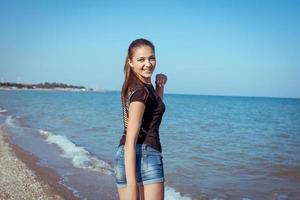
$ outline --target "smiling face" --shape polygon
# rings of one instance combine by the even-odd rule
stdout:
[[[133,54],[132,59],[129,59],[128,62],[133,71],[137,74],[142,81],[147,83],[151,83],[151,76],[155,68],[156,64],[155,53],[154,55],[153,49],[149,46],[142,46],[135,48]]]

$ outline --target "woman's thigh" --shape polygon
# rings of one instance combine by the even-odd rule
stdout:
[[[126,200],[126,193],[127,187],[122,187],[124,188],[118,188],[119,199],[122,200]],[[137,200],[141,200],[145,199],[143,198],[143,193],[140,191],[142,190],[140,185],[137,192]],[[140,196],[141,194],[142,196]]]
[[[140,200],[163,200],[164,198],[164,182],[159,182],[161,183],[146,184],[142,186],[139,186],[139,190]]]

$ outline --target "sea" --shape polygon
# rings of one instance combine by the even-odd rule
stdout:
[[[165,200],[300,200],[300,99],[291,98],[220,96],[198,95],[164,94],[164,102],[167,107],[160,126],[160,137],[166,181],[165,186]],[[72,190],[75,195],[84,200],[101,200],[118,199],[116,187],[113,175],[113,166],[114,158],[123,130],[121,99],[119,91],[95,92],[12,90],[0,90],[0,127],[11,136],[13,143],[30,152],[39,158],[38,164],[53,169],[61,178],[60,183]]]

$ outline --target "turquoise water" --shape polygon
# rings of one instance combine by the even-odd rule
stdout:
[[[213,96],[165,94],[164,99],[166,111],[161,124],[160,133],[166,177],[166,199],[272,199],[300,199],[300,144],[300,99]],[[95,173],[98,178],[105,177],[112,180],[112,167],[113,157],[123,130],[122,114],[120,96],[120,92],[73,92],[51,91],[4,91],[0,92],[0,122],[5,130],[15,136],[16,143],[39,155],[42,164],[49,166],[57,170],[65,180],[65,184],[73,188],[82,199],[97,199],[92,191],[86,192],[84,187],[75,181],[75,173],[84,176],[89,173]],[[57,153],[67,162],[55,160],[55,154],[51,155],[45,152],[55,152],[57,147]],[[47,151],[40,151],[40,147],[36,146],[39,140],[44,141]],[[64,164],[70,161],[70,165]],[[111,195],[111,199],[117,198]],[[110,185],[114,187],[111,180]]]

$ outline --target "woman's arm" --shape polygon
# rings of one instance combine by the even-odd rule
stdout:
[[[162,73],[156,75],[156,82],[155,80],[156,86],[156,92],[160,97],[163,101],[164,87],[165,83],[166,85],[167,80],[167,76],[164,74],[160,74]]]
[[[141,102],[137,101],[135,101],[130,103],[129,108],[129,115],[127,127],[126,138],[124,148],[125,170],[127,182],[127,191],[128,197],[133,198],[131,199],[136,199],[137,193],[136,167],[136,145],[139,132],[144,112],[145,108],[145,104]]]
[[[164,87],[165,86],[159,86],[159,84],[156,84],[156,92],[160,97],[163,101]]]

